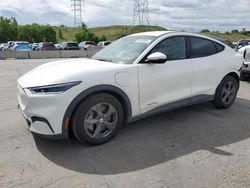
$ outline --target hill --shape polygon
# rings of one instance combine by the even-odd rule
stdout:
[[[226,40],[228,40],[232,42],[236,42],[243,39],[247,39],[250,38],[250,35],[249,34],[245,34],[238,32],[240,33],[233,33],[225,32],[227,33],[213,32],[201,32],[201,34],[214,36],[222,38]]]
[[[140,32],[151,31],[162,31],[166,30],[165,28],[157,26],[147,26],[141,25],[135,26],[131,26],[113,25],[115,26],[101,27],[90,28],[90,30],[98,36],[104,35],[110,40],[114,40],[127,35]]]
[[[105,35],[106,36],[108,40],[115,40],[121,37],[131,34],[140,32],[151,31],[160,31],[165,30],[167,29],[157,26],[147,26],[141,25],[137,26],[117,25],[112,25],[114,26],[98,27],[90,28],[88,29],[96,35],[99,36]],[[81,30],[80,28],[76,28],[63,26],[58,27],[54,26],[53,28],[54,28],[57,34],[57,41],[61,42],[62,41],[75,41],[75,33]],[[59,34],[59,30],[61,30],[62,35],[62,39],[60,39]]]
[[[166,30],[168,29],[158,26],[148,26],[140,25],[136,26],[122,25],[115,25],[111,26],[99,27],[90,28],[88,29],[98,36],[106,35],[104,36],[106,36],[108,40],[115,40],[121,37],[131,34],[140,32],[151,31],[161,31]],[[57,40],[58,42],[65,41],[75,41],[75,33],[81,30],[80,28],[61,26],[59,27],[55,26],[52,28],[54,28],[57,34]],[[233,42],[236,42],[242,39],[250,38],[250,35],[247,35],[240,32],[238,33],[233,33],[225,32],[227,33],[213,32],[202,32],[202,34],[215,36],[223,38]],[[61,34],[62,38],[58,37],[61,29]]]

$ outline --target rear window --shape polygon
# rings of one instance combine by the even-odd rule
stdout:
[[[67,46],[70,47],[78,46],[77,43],[68,43]]]
[[[222,52],[224,50],[224,46],[216,42],[214,42],[214,43],[216,47],[217,53]]]
[[[214,42],[209,40],[197,37],[189,37],[190,39],[192,52],[191,55],[192,58],[204,57],[212,55],[217,53],[216,44],[215,46]]]
[[[54,47],[54,44],[52,43],[43,43],[43,46],[46,47]]]

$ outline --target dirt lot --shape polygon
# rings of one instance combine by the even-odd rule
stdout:
[[[125,125],[114,140],[104,145],[94,147],[82,146],[74,140],[52,141],[35,137],[28,131],[26,123],[17,108],[17,100],[16,79],[26,72],[42,63],[52,60],[0,60],[0,163],[0,187],[121,187],[208,187],[234,187],[250,187],[250,83],[241,81],[241,86],[236,103],[228,110],[215,110],[211,104],[202,104],[157,115],[140,121]]]

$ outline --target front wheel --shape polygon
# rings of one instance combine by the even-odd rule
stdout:
[[[222,109],[230,107],[233,103],[234,102],[237,95],[238,89],[239,89],[239,85],[236,79],[232,76],[228,75],[223,79],[217,89],[216,88],[215,98],[213,102],[214,106],[219,109]]]
[[[72,131],[75,136],[80,143],[86,143],[92,145],[102,144],[112,139],[121,127],[123,123],[123,109],[118,99],[107,93],[99,93],[93,95],[89,97],[81,103],[79,105],[75,111],[72,120]]]

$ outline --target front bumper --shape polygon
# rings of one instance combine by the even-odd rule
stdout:
[[[22,110],[22,114],[30,129],[30,130],[33,134],[38,136],[41,137],[49,139],[57,140],[58,139],[67,139],[68,137],[68,135],[67,134],[45,134],[45,133],[41,131],[41,128],[40,126],[46,127],[45,130],[48,127],[54,133],[54,132],[50,124],[47,119],[33,116],[35,117],[27,118],[24,114]],[[36,129],[34,128],[38,126],[39,124],[38,129]],[[20,108],[20,105],[17,106]],[[37,130],[39,130],[40,128],[40,131]],[[37,123],[38,122],[40,123]]]
[[[58,138],[63,139],[68,138],[68,130],[64,131],[63,120],[64,114],[70,101],[66,94],[36,94],[31,93],[28,89],[24,89],[18,84],[18,95],[19,109],[21,110],[22,114],[29,126],[29,129],[31,132],[43,137],[50,138],[54,138],[52,139]]]

